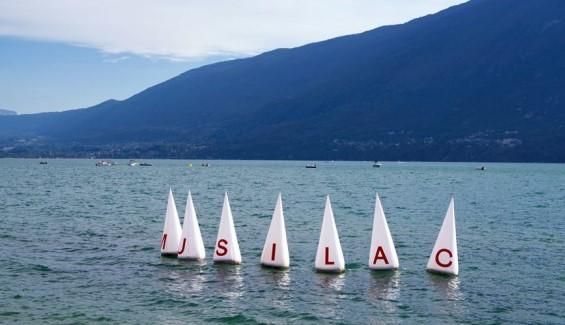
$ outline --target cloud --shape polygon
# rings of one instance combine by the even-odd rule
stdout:
[[[399,23],[460,3],[465,0],[359,0],[355,1],[337,0],[310,0],[306,1],[290,0],[216,0],[212,1],[172,0],[155,1],[151,0],[20,0],[16,1],[0,0],[0,35],[5,35],[61,42],[98,49],[109,54],[131,54],[187,60],[201,59],[208,57],[241,57],[280,47],[290,47],[347,34],[357,33],[383,25]]]

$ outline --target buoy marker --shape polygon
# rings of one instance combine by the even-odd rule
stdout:
[[[225,194],[221,217],[213,258],[215,263],[221,263],[240,264],[242,260],[235,229],[227,192]]]
[[[205,258],[205,250],[195,209],[190,189],[188,193],[181,238],[179,245],[178,256],[179,258],[188,259],[201,260]]]
[[[377,270],[386,270],[397,269],[399,266],[398,258],[392,238],[378,193],[376,195],[374,211],[373,225],[369,258],[368,265],[369,263],[369,268]]]
[[[161,240],[160,250],[162,255],[167,256],[177,256],[178,254],[179,244],[182,231],[178,214],[173,196],[172,189],[170,189],[168,195],[167,207],[165,217],[163,232]]]
[[[279,193],[266,239],[261,257],[261,264],[265,266],[281,268],[289,268],[289,254],[284,217],[282,203],[281,193]]]
[[[427,264],[427,271],[454,275],[458,275],[459,271],[457,246],[456,237],[455,212],[454,203],[454,198],[452,197],[445,217],[441,228],[433,249]]]
[[[326,199],[324,215],[320,235],[315,261],[315,267],[317,271],[324,272],[332,272],[339,273],[345,271],[345,263],[341,246],[330,201],[329,194]]]

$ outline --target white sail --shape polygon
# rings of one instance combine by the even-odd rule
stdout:
[[[458,275],[459,271],[457,246],[456,237],[454,198],[452,198],[449,205],[447,212],[437,239],[427,264],[427,270],[434,272],[444,273],[454,275]]]
[[[371,269],[383,270],[396,269],[399,267],[398,258],[382,206],[378,193],[376,194],[376,198],[374,210],[374,216],[370,251],[368,264]]]
[[[172,191],[172,189],[170,189],[168,196],[167,208],[165,218],[163,232],[161,239],[161,245],[160,249],[162,255],[172,255],[176,256],[178,253],[179,244],[182,230]]]
[[[345,269],[345,263],[341,246],[332,210],[329,195],[326,199],[323,221],[315,261],[315,267],[318,271],[331,272],[343,272]]]
[[[289,253],[283,212],[281,194],[279,193],[267,236],[261,256],[261,264],[267,266],[285,268],[289,268]]]
[[[178,256],[179,258],[183,258],[201,260],[205,258],[205,251],[203,242],[191,193],[189,190],[188,194],[184,218],[183,229],[179,245]]]
[[[236,234],[231,210],[227,193],[225,194],[222,212],[213,258],[214,262],[220,262],[236,264],[240,264],[242,260]]]

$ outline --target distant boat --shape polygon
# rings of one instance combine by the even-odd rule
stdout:
[[[476,168],[476,170],[483,171],[487,170],[486,169],[486,167],[485,166],[481,166],[481,167]]]
[[[109,160],[102,160],[100,161],[99,161],[94,165],[99,166],[112,166],[116,164],[113,161]]]
[[[373,167],[378,168],[382,167],[382,163],[381,163],[377,161],[376,160],[373,164]]]
[[[144,162],[145,163],[140,163],[139,166],[152,166],[152,164]]]
[[[42,165],[46,165],[49,163],[46,161],[40,161],[39,164]]]
[[[311,162],[305,165],[307,166],[304,167],[309,168],[317,168],[317,165],[313,162]]]
[[[134,160],[130,160],[128,164],[128,166],[139,166],[140,164],[138,161]]]
[[[211,165],[207,162],[204,162],[200,165],[203,167],[208,167]]]

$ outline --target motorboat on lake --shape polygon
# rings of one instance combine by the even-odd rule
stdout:
[[[304,167],[309,168],[317,168],[317,167],[316,163],[312,162],[309,163],[305,165],[307,166]]]
[[[381,163],[377,161],[376,160],[373,164],[373,167],[377,168],[381,168],[382,167],[382,163]]]
[[[96,162],[95,166],[111,166],[115,165],[115,162],[114,162],[110,160],[103,160]]]
[[[137,161],[135,160],[131,160],[128,162],[128,166],[138,166],[141,164]]]
[[[152,164],[144,162],[145,163],[140,163],[139,166],[152,166]]]

